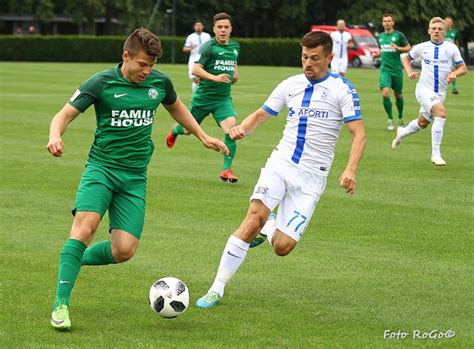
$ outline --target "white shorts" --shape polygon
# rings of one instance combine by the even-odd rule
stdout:
[[[257,199],[262,201],[264,205],[272,211],[279,205],[275,227],[296,241],[298,241],[306,229],[315,209],[317,203],[325,188],[327,179],[327,172],[316,174],[301,170],[291,163],[270,157],[262,170],[259,178],[252,195],[250,201]]]
[[[334,73],[338,74],[339,73],[346,73],[348,65],[348,58],[346,57],[344,58],[334,57],[332,61],[331,62],[331,72]]]
[[[439,103],[443,103],[445,99],[445,94],[437,93],[428,88],[421,86],[417,84],[415,92],[416,98],[420,106],[420,114],[426,119],[431,122],[433,121],[431,114],[431,110],[433,106]]]
[[[195,78],[196,77],[192,74],[192,70],[194,65],[194,61],[189,61],[188,64],[188,75],[191,80],[194,80]]]

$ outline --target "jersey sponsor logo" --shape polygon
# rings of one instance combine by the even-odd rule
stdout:
[[[148,96],[152,99],[157,99],[158,95],[158,91],[156,89],[152,88],[151,87],[148,91]]]
[[[81,93],[82,92],[78,89],[77,89],[74,94],[70,97],[70,102],[72,102],[77,99],[77,98]]]
[[[153,117],[155,113],[155,110],[148,110],[112,110],[111,125],[113,127],[131,127],[150,126],[153,122]]]
[[[236,60],[219,60],[219,59],[215,61],[214,70],[227,71],[235,71]]]
[[[304,107],[299,107],[301,108],[296,108],[296,112],[294,112],[297,116],[302,117],[317,118],[321,118],[325,119],[329,118],[329,112],[324,110],[319,110],[314,108]]]
[[[127,93],[119,94],[114,93],[114,98],[119,98],[123,97],[127,95]]]
[[[428,65],[432,64],[436,65],[443,64],[449,64],[449,60],[445,59],[433,59],[435,60],[424,59],[424,63]]]
[[[381,47],[381,52],[396,52],[395,48],[392,47],[391,44],[382,44]]]
[[[269,189],[268,187],[259,186],[254,192],[256,194],[267,194]]]

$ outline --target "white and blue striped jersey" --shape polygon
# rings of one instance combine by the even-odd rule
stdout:
[[[319,80],[310,80],[303,74],[293,76],[283,81],[275,88],[262,107],[268,113],[275,116],[286,106],[288,110],[287,119],[283,135],[272,155],[280,159],[290,161],[299,166],[302,170],[314,173],[329,172],[334,156],[334,148],[339,135],[342,123],[362,119],[358,93],[348,80],[336,74],[328,73],[325,77]]]
[[[189,35],[186,39],[184,46],[186,48],[190,48],[194,45],[196,46],[195,47],[191,49],[190,56],[189,55],[188,65],[192,66],[199,58],[199,47],[206,42],[212,39],[209,33],[203,32],[200,35],[195,32]]]
[[[450,42],[444,41],[440,43],[435,43],[431,41],[426,41],[415,46],[409,51],[408,56],[411,61],[421,57],[422,66],[421,75],[418,84],[436,93],[445,94],[447,89],[448,84],[447,80],[448,76],[452,70],[453,62],[456,66],[464,62],[457,46]]]
[[[333,41],[333,50],[334,58],[347,58],[348,54],[348,44],[352,39],[352,37],[350,33],[345,31],[343,32],[339,32],[341,31],[337,30],[333,32],[330,35]]]

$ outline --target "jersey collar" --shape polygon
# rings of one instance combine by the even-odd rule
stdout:
[[[318,83],[320,83],[326,80],[330,75],[330,74],[328,71],[327,74],[322,78],[317,80],[313,80],[308,78],[306,79],[313,85],[314,85]]]
[[[437,45],[435,46],[439,46],[443,44],[445,42],[443,41],[439,43],[436,43],[430,40],[432,44]]]

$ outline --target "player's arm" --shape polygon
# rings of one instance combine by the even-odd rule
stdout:
[[[272,115],[262,108],[260,108],[245,118],[240,125],[237,125],[230,129],[229,132],[230,137],[235,140],[243,139],[245,137],[249,134],[255,131],[256,128],[263,123]]]
[[[239,76],[238,67],[236,63],[235,68],[235,69],[233,77],[232,84],[236,83],[238,80]]]
[[[402,63],[403,67],[407,74],[409,78],[409,79],[413,80],[417,78],[419,75],[419,73],[413,71],[411,63],[411,58],[410,60],[409,53],[402,58]]]
[[[403,53],[409,52],[411,50],[411,46],[412,45],[408,44],[404,46],[398,46],[395,44],[390,45],[396,50]]]
[[[207,72],[200,63],[195,63],[193,66],[192,70],[192,74],[197,77],[201,79],[217,82],[224,83],[231,83],[231,80],[229,75],[228,74],[224,74],[214,75]]]
[[[345,169],[343,173],[340,178],[340,186],[344,188],[347,193],[353,194],[355,191],[356,182],[355,179],[355,174],[359,163],[362,157],[365,147],[366,143],[366,139],[364,126],[362,120],[355,120],[347,123],[346,124],[352,137],[352,143],[349,158]]]
[[[464,62],[457,65],[456,64],[455,70],[452,71],[448,76],[448,83],[454,82],[457,78],[458,77],[466,74],[468,70]]]
[[[202,142],[205,147],[224,153],[228,154],[229,151],[226,145],[221,141],[215,138],[208,136],[202,129],[196,121],[185,105],[184,105],[178,97],[175,102],[169,105],[163,104],[164,107],[173,118],[175,120],[185,128],[189,132],[194,135]]]
[[[67,102],[65,105],[53,118],[50,125],[49,140],[47,145],[47,149],[53,156],[57,157],[61,157],[63,153],[64,145],[62,137],[68,126],[81,112]]]

